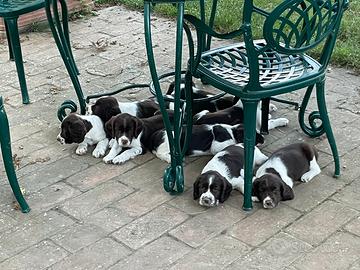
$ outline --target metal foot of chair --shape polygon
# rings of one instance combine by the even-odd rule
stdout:
[[[7,116],[3,106],[3,102],[0,96],[0,139],[2,155],[7,176],[11,187],[15,196],[15,197],[19,204],[23,213],[26,213],[30,211],[30,208],[27,203],[22,194],[16,175],[12,158],[10,135]]]
[[[243,104],[244,112],[244,157],[245,161],[244,168],[244,195],[243,210],[247,211],[251,211],[253,207],[252,204],[252,190],[253,168],[254,153],[256,130],[256,113],[258,101],[254,100],[242,100]]]
[[[16,67],[22,95],[22,100],[23,104],[29,104],[30,102],[27,88],[23,63],[22,54],[19,36],[18,30],[17,19],[19,18],[5,18],[6,23],[8,32],[9,33],[8,38],[10,41],[11,46],[13,54],[13,57],[15,60]],[[10,53],[10,57],[11,59],[11,55]]]
[[[325,98],[325,81],[324,81],[322,82],[321,82],[316,85],[317,101],[318,106],[320,115],[322,121],[322,125],[324,129],[328,139],[329,145],[330,145],[335,165],[334,176],[337,179],[340,175],[340,163],[336,142],[333,133],[328,115]]]

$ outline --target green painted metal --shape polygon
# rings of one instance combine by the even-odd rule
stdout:
[[[239,97],[244,104],[245,146],[245,189],[243,209],[251,210],[252,169],[256,112],[256,104],[262,99],[272,98],[277,95],[294,91],[307,87],[307,90],[299,110],[299,124],[306,134],[312,137],[317,137],[326,132],[331,148],[335,165],[335,171],[334,176],[339,176],[340,172],[339,158],[335,141],[326,109],[324,80],[325,81],[326,69],[331,57],[344,10],[348,7],[349,1],[345,0],[290,0],[282,2],[269,13],[254,5],[254,0],[243,0],[243,21],[239,29],[223,34],[218,33],[202,20],[191,15],[185,15],[186,24],[191,24],[195,29],[198,42],[196,53],[193,38],[186,30],[189,44],[189,69],[193,76],[203,79],[208,83],[225,92]],[[211,36],[222,39],[228,39],[239,37],[243,42],[209,50],[202,41],[205,35]],[[263,30],[263,40],[254,40],[252,34],[253,13],[263,15],[265,19]],[[305,114],[309,99],[313,91],[315,85],[316,91],[318,110],[311,112],[308,118],[309,125],[305,124]],[[324,45],[318,61],[305,54],[309,50]]]
[[[80,108],[80,113],[85,114],[86,107],[86,103],[82,89],[78,77],[79,71],[76,65],[71,49],[69,33],[68,20],[68,12],[66,2],[65,0],[45,0],[45,8],[48,22],[58,49],[62,58],[71,80],[75,90],[78,100]],[[73,112],[76,106],[74,106],[75,102],[67,100],[59,107],[58,113],[58,117],[61,122],[66,115],[67,109]],[[59,11],[58,4],[60,5],[62,11]]]
[[[21,49],[18,30],[18,25],[17,23],[18,17],[24,14],[43,8],[45,4],[44,0],[8,0],[6,1],[2,0],[0,3],[0,15],[4,20],[5,27],[9,50],[9,56],[10,60],[15,60],[16,67],[18,75],[19,82],[22,95],[22,101],[24,105],[30,103],[26,82],[23,64],[22,54]]]
[[[10,185],[23,213],[26,213],[30,211],[30,209],[27,203],[22,194],[16,175],[13,162],[12,156],[10,136],[9,125],[6,113],[3,104],[3,100],[0,95],[0,142],[2,154],[3,159],[6,172]]]

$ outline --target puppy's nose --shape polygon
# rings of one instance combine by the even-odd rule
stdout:
[[[121,139],[121,143],[124,145],[128,144],[128,140],[126,139]]]
[[[204,198],[203,201],[203,203],[209,205],[211,202],[212,201],[208,198]]]
[[[264,200],[263,203],[264,208],[268,209],[272,208],[276,207],[275,206],[274,202],[270,199],[266,199],[268,200]]]

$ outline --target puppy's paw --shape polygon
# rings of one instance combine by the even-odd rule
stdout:
[[[86,154],[87,150],[87,146],[78,146],[75,152],[76,152],[77,155],[82,155]]]
[[[256,196],[252,196],[252,202],[259,202],[259,200]]]
[[[276,120],[278,124],[278,126],[287,126],[289,124],[289,120],[286,118],[280,118],[276,119]]]
[[[156,155],[159,159],[164,161],[168,163],[171,163],[171,155],[169,154],[165,154],[161,155]]]
[[[278,109],[274,104],[270,103],[269,106],[269,110],[270,112],[274,112],[278,110]]]
[[[125,162],[129,159],[123,156],[119,155],[120,156],[116,156],[112,161],[112,163],[117,165],[125,163]]]
[[[111,139],[109,142],[109,145],[108,143],[110,150],[112,148],[116,141],[115,139]]]
[[[107,156],[106,155],[103,159],[103,162],[107,164],[113,163],[112,162],[113,159],[111,157]]]
[[[96,158],[99,158],[105,155],[105,151],[106,153],[105,149],[101,149],[95,148],[93,152],[92,151],[92,156]]]
[[[303,176],[302,174],[301,181],[306,183],[310,181],[311,181],[311,180],[313,177],[313,175],[308,173],[309,172],[305,173]]]

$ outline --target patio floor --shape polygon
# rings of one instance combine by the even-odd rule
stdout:
[[[186,161],[186,192],[180,196],[171,196],[163,191],[161,178],[166,164],[148,153],[120,166],[104,164],[101,159],[75,155],[75,145],[62,146],[55,140],[60,126],[55,113],[64,99],[77,99],[50,32],[46,31],[21,35],[31,105],[22,105],[14,62],[9,62],[6,43],[0,45],[1,91],[11,126],[12,143],[19,180],[32,210],[29,214],[22,214],[17,208],[0,162],[0,269],[183,269],[314,269],[360,269],[360,125],[360,78],[349,70],[333,68],[328,73],[328,107],[340,153],[342,174],[340,179],[332,178],[333,164],[326,138],[310,139],[302,133],[297,122],[297,113],[290,106],[279,104],[275,116],[288,117],[290,126],[272,131],[261,148],[268,154],[282,145],[305,140],[316,145],[319,150],[322,173],[309,183],[295,186],[295,200],[282,203],[274,210],[263,210],[257,203],[251,213],[242,212],[242,195],[235,190],[230,199],[216,209],[201,208],[192,198],[192,183],[209,158],[193,158]],[[107,91],[130,82],[149,82],[149,75],[144,44],[142,14],[119,6],[97,11],[97,16],[71,22],[70,26],[75,58],[81,73],[80,78],[85,94]],[[158,45],[155,49],[160,70],[167,71],[173,67],[173,55],[174,21],[156,17],[153,22]],[[132,100],[149,97],[148,91],[137,89],[117,97]],[[298,101],[302,95],[294,94],[286,97]]]

